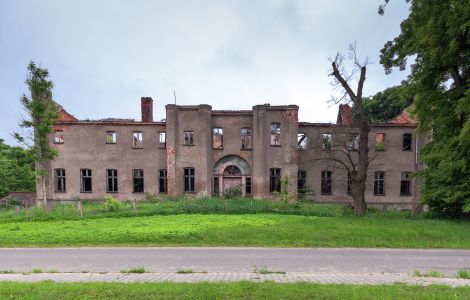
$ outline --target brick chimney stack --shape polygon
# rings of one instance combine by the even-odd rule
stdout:
[[[146,123],[151,122],[153,122],[153,99],[150,97],[141,97],[141,110],[142,122]]]

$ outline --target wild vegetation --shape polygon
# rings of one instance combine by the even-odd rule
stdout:
[[[279,299],[312,299],[312,297],[319,299],[460,299],[466,299],[470,292],[470,287],[428,286],[412,286],[399,284],[393,285],[358,285],[308,284],[304,283],[288,284],[278,284],[271,282],[256,283],[252,282],[220,283],[211,283],[207,282],[197,283],[101,283],[57,283],[51,282],[29,283],[0,282],[0,298],[11,299]]]

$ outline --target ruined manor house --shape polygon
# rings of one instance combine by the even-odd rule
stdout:
[[[153,100],[149,97],[141,97],[141,121],[124,119],[79,120],[60,107],[60,117],[55,124],[51,142],[58,151],[58,155],[50,164],[50,174],[47,180],[47,194],[49,199],[61,201],[79,197],[83,199],[102,199],[109,194],[120,200],[144,198],[146,193],[158,196],[175,196],[185,193],[205,195],[221,195],[235,186],[241,187],[242,197],[271,198],[281,190],[281,182],[287,178],[287,188],[289,192],[304,194],[307,199],[313,199],[317,202],[352,204],[350,179],[341,164],[329,159],[333,153],[344,153],[336,158],[354,160],[357,155],[358,136],[352,123],[351,108],[347,105],[340,105],[336,124],[299,122],[297,105],[276,106],[267,104],[253,106],[251,110],[213,110],[211,106],[205,104],[192,106],[166,105],[166,118],[161,121],[153,121]],[[385,124],[371,124],[369,143],[371,159],[366,188],[366,200],[368,204],[409,210],[417,203],[419,179],[409,175],[421,167],[418,163],[418,152],[425,139],[416,133],[417,123],[405,112]],[[40,198],[41,189],[37,189]]]

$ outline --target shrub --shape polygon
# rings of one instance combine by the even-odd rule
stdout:
[[[111,196],[106,196],[105,199],[105,207],[106,211],[117,211],[123,208],[121,207],[123,206],[121,202],[115,198]]]
[[[224,193],[224,197],[230,199],[237,197],[240,197],[242,194],[243,185],[241,184],[239,184],[226,189],[225,189]]]

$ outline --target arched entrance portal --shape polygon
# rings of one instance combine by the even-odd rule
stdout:
[[[214,194],[218,195],[223,196],[225,192],[229,189],[237,186],[241,186],[242,196],[243,198],[247,195],[251,195],[251,169],[248,163],[242,158],[238,156],[234,155],[230,155],[222,158],[215,164],[213,172],[213,190]]]

